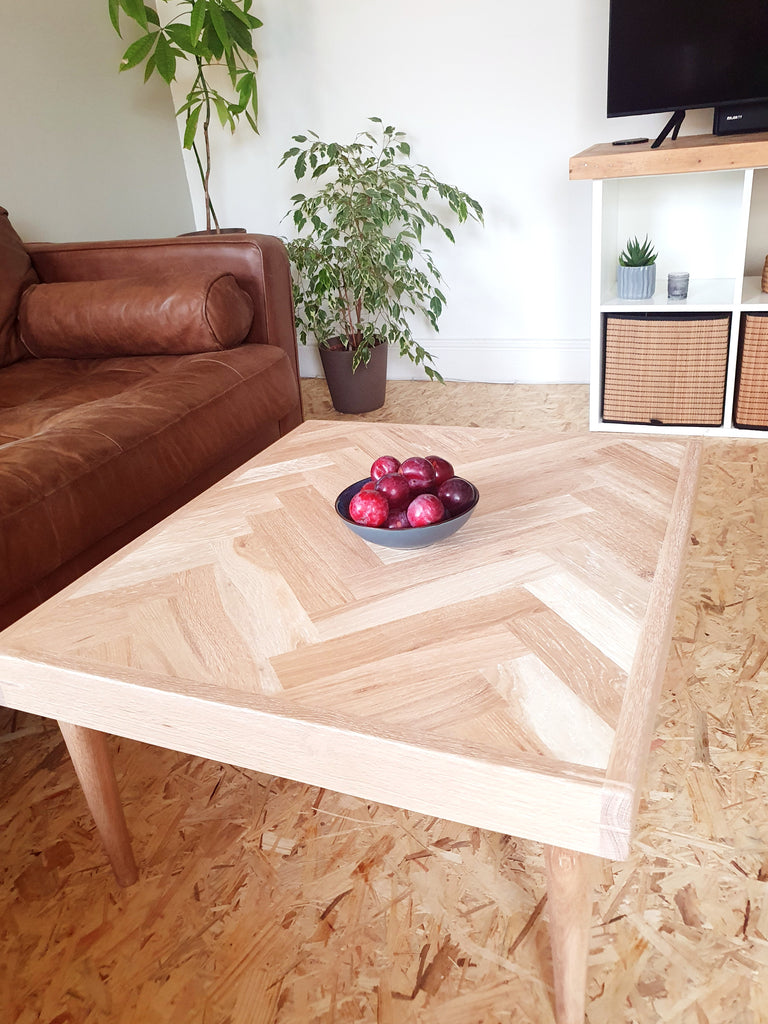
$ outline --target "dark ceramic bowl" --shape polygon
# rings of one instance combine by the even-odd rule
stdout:
[[[345,524],[355,533],[366,541],[388,547],[405,549],[425,547],[438,542],[454,534],[467,522],[478,503],[479,495],[477,489],[473,487],[475,494],[474,500],[467,510],[454,517],[428,526],[394,530],[378,527],[365,526],[354,522],[349,515],[349,504],[352,498],[370,478],[365,478],[345,488],[338,496],[335,503],[336,511]]]

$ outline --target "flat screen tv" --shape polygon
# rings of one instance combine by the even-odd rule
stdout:
[[[686,109],[714,107],[716,127],[718,122],[718,108],[745,107],[754,114],[762,102],[768,109],[768,0],[610,0],[607,108],[608,117],[614,117],[662,112],[679,112],[679,121]],[[746,122],[756,130],[768,126],[753,117]],[[748,130],[736,124],[733,130]]]

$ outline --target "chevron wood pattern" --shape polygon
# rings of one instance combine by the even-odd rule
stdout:
[[[308,422],[5,633],[0,640],[1,700],[11,707],[192,753],[577,851],[615,858],[626,857],[673,619],[676,582],[686,548],[699,454],[697,443],[632,435],[506,433],[492,430],[365,423]],[[349,531],[332,509],[337,492],[366,473],[375,456],[427,454],[442,453],[480,490],[480,503],[463,531],[433,547],[406,551],[369,545]]]

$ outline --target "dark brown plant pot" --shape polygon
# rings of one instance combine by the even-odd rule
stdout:
[[[380,343],[373,347],[369,363],[361,365],[353,372],[352,365],[354,354],[353,350],[340,347],[320,347],[319,352],[333,405],[336,410],[343,413],[364,413],[380,408],[385,403],[386,389],[388,344]],[[337,339],[330,339],[329,344],[339,343]]]

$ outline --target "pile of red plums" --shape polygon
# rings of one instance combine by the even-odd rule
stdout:
[[[401,462],[393,456],[383,455],[374,460],[370,470],[370,478],[349,501],[349,516],[354,522],[362,525],[396,530],[428,526],[459,515],[467,510],[476,500],[476,490],[470,482],[455,475],[452,464],[441,456],[410,457]]]

